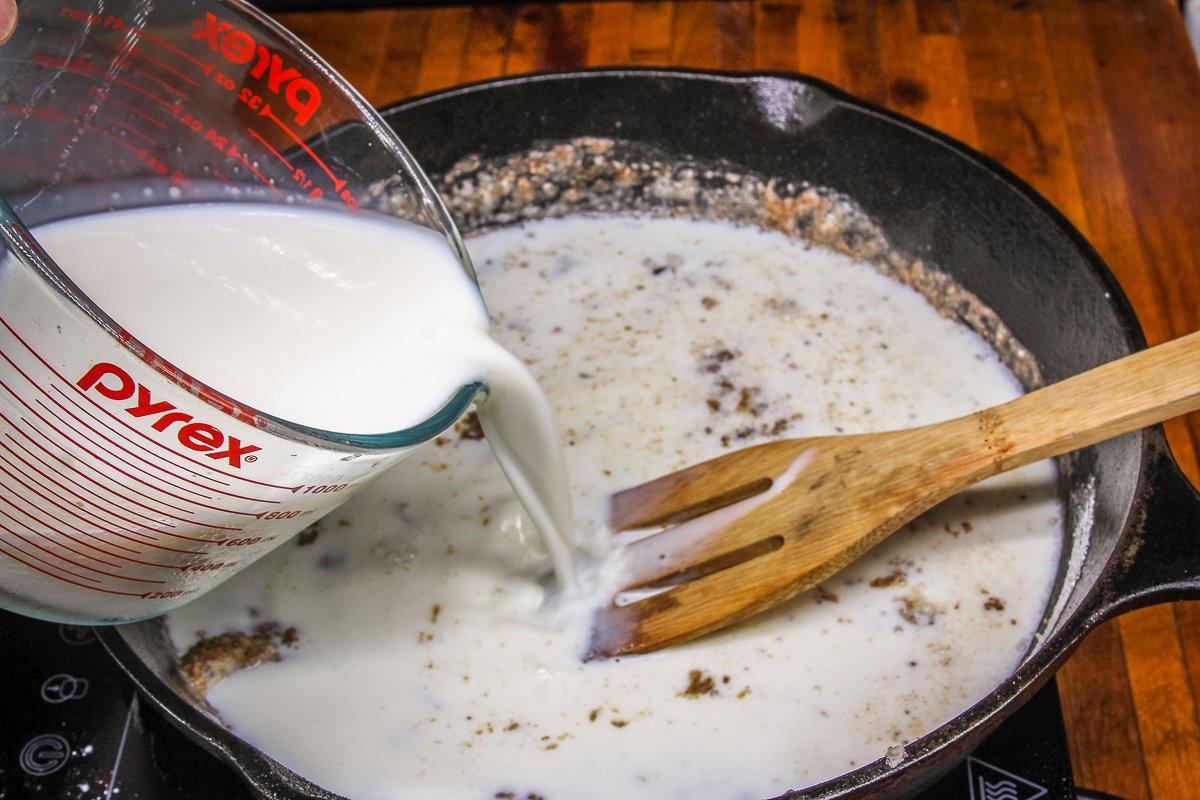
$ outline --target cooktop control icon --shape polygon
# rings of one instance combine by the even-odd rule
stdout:
[[[29,775],[39,777],[54,773],[64,765],[70,756],[71,750],[69,743],[62,736],[55,734],[42,734],[30,739],[21,750],[19,760],[20,767]]]
[[[968,757],[967,762],[967,771],[970,784],[970,800],[1036,800],[1045,796],[1048,792],[1047,788],[974,757]]]

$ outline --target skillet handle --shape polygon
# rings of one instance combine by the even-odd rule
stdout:
[[[1160,427],[1146,431],[1151,440],[1151,451],[1147,456],[1146,488],[1147,494],[1140,520],[1135,519],[1114,565],[1101,614],[1105,619],[1136,608],[1157,603],[1200,598],[1200,495],[1180,469],[1171,453]]]

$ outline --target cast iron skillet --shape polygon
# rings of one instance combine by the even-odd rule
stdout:
[[[526,151],[539,142],[595,136],[623,139],[708,162],[726,161],[744,171],[836,189],[858,202],[898,250],[939,265],[996,311],[1040,362],[1046,381],[1055,381],[1144,347],[1143,337],[1129,305],[1109,270],[1074,227],[1026,184],[986,157],[921,125],[858,100],[820,81],[797,75],[742,75],[656,70],[605,70],[513,78],[457,88],[392,106],[383,113],[428,172],[440,174],[465,155],[499,156]],[[789,794],[796,798],[907,797],[928,785],[962,758],[1050,677],[1087,632],[1112,616],[1145,604],[1200,596],[1200,499],[1174,462],[1157,427],[1096,446],[1073,459],[1064,488],[1074,530],[1075,576],[1061,581],[1056,615],[1047,618],[1041,641],[1015,673],[969,710],[905,748],[905,758],[894,768],[879,760],[834,780]],[[154,621],[97,631],[107,647],[150,700],[195,740],[235,767],[258,791],[271,798],[333,798],[232,735],[192,697],[179,675],[161,625]]]

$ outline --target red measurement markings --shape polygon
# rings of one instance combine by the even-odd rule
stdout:
[[[206,75],[210,75],[214,66],[213,63],[208,63],[181,49],[175,45],[155,35],[151,34],[144,29],[137,26],[125,24],[127,29],[136,33],[141,37],[181,57],[202,69]]]
[[[247,127],[245,129],[249,136],[255,139],[282,164],[286,167],[292,179],[301,190],[309,191],[309,197],[319,197],[324,195],[324,190],[317,188],[313,188],[313,181],[307,177],[303,170],[296,169],[293,164],[268,142],[254,129]]]
[[[94,502],[115,508],[119,511],[135,516],[153,524],[167,524],[160,517],[165,516],[187,522],[192,521],[170,515],[121,495],[110,487],[90,479],[77,469],[72,469],[64,458],[58,462],[80,478],[88,479],[99,489],[113,497],[107,497],[97,493],[95,489],[84,485],[22,444],[7,431],[4,436],[8,443],[0,442],[0,446],[13,451],[14,456],[52,482],[58,483],[42,473],[28,462],[33,462],[79,490],[92,497]],[[117,503],[131,504],[149,510],[158,516],[152,517],[127,507],[123,507]],[[63,487],[67,491],[84,500],[77,492]],[[11,422],[3,418],[11,426]],[[36,444],[30,437],[31,443]]]
[[[247,127],[246,130],[249,135],[258,141],[278,160],[294,174],[295,169],[291,163],[259,134],[251,128]]]
[[[118,47],[112,48],[115,52],[109,61],[105,72],[110,79],[123,70],[130,70],[135,74],[153,82],[175,96],[188,101],[191,96],[154,73],[138,66],[131,66],[130,61],[136,53],[129,39],[123,39]]]
[[[121,560],[173,570],[173,566],[149,562],[130,556],[126,556],[96,547],[76,539],[57,526],[64,526],[113,548],[124,550],[138,556],[142,551],[128,548],[116,543],[104,540],[65,521],[43,509],[38,509],[54,522],[48,523],[17,505],[0,494],[0,501],[33,520],[36,524],[48,526],[51,531],[67,538],[81,545]],[[207,555],[207,551],[190,551],[174,550],[185,555]],[[145,547],[154,545],[135,541],[134,543]],[[10,515],[5,512],[4,516],[12,521],[18,522]],[[28,530],[34,530],[24,523],[19,523]],[[157,548],[169,550],[173,548]]]
[[[192,499],[178,495],[161,488],[125,471],[82,444],[68,434],[53,422],[47,419],[2,381],[0,381],[0,387],[13,397],[32,414],[57,435],[94,459],[117,471],[140,484],[150,489],[189,503],[201,505]],[[36,401],[49,413],[65,425],[67,424],[51,410],[41,400]],[[56,447],[62,447],[62,445],[49,439],[44,432],[38,431],[39,435],[51,442]],[[136,469],[133,465],[115,455],[112,456],[123,463]],[[227,528],[232,531],[241,529]],[[148,475],[144,470],[138,470]]]
[[[69,528],[79,534],[101,543],[102,545],[137,555],[141,552],[116,543],[104,540],[100,537],[78,528],[43,509],[39,509],[36,505],[30,503],[34,508],[50,518],[54,522],[49,522],[37,516],[0,494],[0,503],[10,506],[12,510],[29,519],[36,524],[45,526],[56,535],[64,537],[80,546],[122,561],[127,561],[131,564],[138,564],[162,570],[181,570],[180,565],[168,564],[163,564],[113,552],[76,538],[61,528]],[[64,542],[52,540],[48,535],[4,511],[0,510],[0,516],[51,543],[56,547],[60,547],[80,556],[116,570],[121,569],[121,565],[98,558],[93,555],[79,551]],[[205,555],[205,552],[187,551],[177,551],[186,555]],[[19,498],[28,503],[29,499]]]
[[[10,435],[6,433],[6,438],[8,438],[12,445],[18,448],[30,458],[50,470],[64,479],[81,488],[86,488],[77,482],[72,480],[61,471],[54,469],[54,467],[37,458],[35,454],[31,453],[28,449],[24,447],[14,438]],[[76,474],[87,479],[95,484],[100,488],[113,494],[117,494],[118,498],[125,500],[127,502],[131,502],[142,507],[147,507],[142,504],[127,498],[122,498],[110,488],[91,480],[88,476],[84,475],[76,470]],[[204,539],[195,539],[192,537],[184,537],[180,536],[177,538],[184,538],[190,540],[203,542],[207,544],[221,544],[225,542],[225,539],[214,540]],[[171,565],[151,564],[154,566],[159,566],[171,568]],[[150,521],[156,523],[161,521],[151,519]],[[26,462],[18,456],[16,457],[24,463]],[[135,513],[127,509],[125,510],[129,513]],[[105,501],[110,504],[115,505],[110,502],[112,501]],[[12,425],[6,418],[5,421]],[[147,562],[139,562],[143,563]]]
[[[70,417],[108,444],[127,454],[142,464],[153,468],[173,478],[209,491],[214,491],[237,498],[277,505],[280,501],[261,501],[201,484],[167,470],[146,460],[95,428],[56,399],[37,383],[0,349],[0,357],[10,365],[34,388]],[[148,470],[113,453],[108,453],[115,459],[146,476],[179,490],[207,500],[213,499],[211,495],[202,494],[194,490],[172,484],[155,476]],[[130,475],[133,479],[154,490],[195,505],[227,513],[254,516],[252,514],[199,502],[173,493]],[[104,459],[63,434],[54,424],[48,421],[0,380],[0,384],[24,406],[51,428],[99,460]],[[81,432],[74,428],[56,412],[39,399],[37,403],[48,413],[73,432],[82,436]],[[86,410],[62,391],[61,387],[55,386],[64,399],[76,406],[82,413],[87,414]],[[109,462],[103,462],[127,475],[124,471]],[[92,444],[104,447],[93,440],[87,440]],[[105,430],[118,435],[106,426]],[[93,417],[93,421],[100,422]]]
[[[175,474],[154,463],[149,462],[123,445],[120,441],[110,438],[71,412],[54,398],[47,395],[57,406],[105,441],[140,462],[156,469],[176,479],[210,492],[214,492],[226,496],[258,503],[277,505],[281,502],[250,497],[208,486]],[[70,403],[82,414],[102,427],[104,431],[120,437],[121,433],[104,424],[101,420],[73,399],[60,387],[56,385],[52,386],[66,401]],[[202,497],[206,499],[215,499],[210,495],[202,495],[192,490],[181,487],[173,487]],[[124,438],[123,442],[144,450],[136,443]],[[186,470],[186,468],[179,465],[172,464],[168,461],[171,466]],[[147,454],[158,456],[147,450]]]
[[[227,477],[236,478],[249,483],[269,488],[282,489],[294,492],[296,487],[279,485],[254,479],[249,477],[217,468],[178,453],[121,419],[69,381],[27,343],[4,318],[0,317],[0,324],[32,355],[48,370],[91,404],[134,433],[180,459],[185,460]]]
[[[115,120],[105,118],[104,121],[111,125],[116,126],[119,131],[135,136],[149,144],[155,144],[156,140],[151,136],[132,126],[125,121]]]
[[[0,494],[0,501],[36,524],[47,527],[48,531],[65,538],[81,546],[100,553],[115,559],[157,568],[172,570],[177,569],[176,565],[159,563],[113,552],[93,544],[78,539],[60,528],[66,526],[95,541],[113,548],[137,555],[139,551],[103,539],[93,534],[78,529],[42,509],[37,509],[51,517],[52,523],[40,518],[17,504]],[[32,533],[81,556],[117,569],[122,566],[79,551],[64,543],[49,539],[47,534],[14,517],[10,514],[0,509],[0,516]]]
[[[201,502],[175,493],[149,483],[142,479],[123,470],[97,453],[66,434],[63,428],[81,437],[85,436],[40,400],[36,400],[37,404],[58,421],[62,427],[56,427],[35,411],[31,410],[57,433],[97,460],[147,487],[189,504],[225,513],[254,517],[253,513],[228,509]],[[111,457],[131,468],[135,469],[149,477],[153,477],[147,471],[112,453],[108,453]],[[209,523],[196,522],[195,524],[235,531],[241,529]],[[171,486],[182,491],[191,491],[181,487]],[[79,419],[69,412],[66,412],[74,418]],[[154,479],[166,483],[159,478]]]
[[[140,158],[145,158],[148,154],[147,148],[140,148],[117,135],[104,128],[97,127],[87,123],[81,123],[81,127],[90,132],[94,133],[132,153]]]
[[[164,108],[173,109],[175,105],[150,91],[125,78],[102,75],[91,63],[79,58],[71,59],[65,59],[39,54],[35,54],[30,64],[71,73],[94,80],[103,84],[112,81],[148,99],[152,102]]]
[[[102,527],[102,521],[94,517],[87,517],[68,507],[63,505],[45,494],[4,467],[0,461],[0,473],[7,475],[18,484],[58,509],[88,525],[93,526],[97,532],[112,535],[141,547],[149,547],[170,552],[186,554],[205,554],[206,551],[188,550],[182,550],[162,544],[151,534],[123,529],[118,531],[108,527]],[[131,534],[147,537],[149,541],[131,538]],[[72,525],[73,529],[82,533],[83,531]],[[165,533],[159,530],[154,533]],[[44,509],[45,513],[50,513]]]
[[[102,483],[83,472],[75,465],[71,463],[60,453],[53,453],[36,440],[24,429],[0,414],[0,418],[48,457],[57,461],[80,477],[113,494],[117,494],[108,484]],[[183,518],[145,504],[126,496],[119,495],[121,500],[138,506],[159,515],[191,524],[196,524],[194,520]],[[148,495],[133,487],[123,485],[121,488],[146,499],[183,513],[194,514],[194,510],[178,507],[159,498]],[[57,449],[63,449],[61,445],[51,439],[44,433],[31,426],[28,421],[22,418],[21,422],[35,432],[51,446]],[[92,465],[81,461],[79,466],[85,466],[111,484],[111,477]],[[11,435],[5,434],[11,440]]]
[[[215,177],[222,182],[227,185],[232,186],[236,186],[229,178],[219,171],[213,168],[212,172]]]
[[[79,151],[84,160],[90,158],[98,161],[105,158],[111,164],[113,160],[112,149],[105,146],[104,141],[111,141],[130,153],[143,164],[159,176],[166,176],[172,171],[165,163],[152,154],[149,148],[136,146],[125,140],[110,133],[106,130],[83,122],[79,127],[95,134],[80,138],[77,133],[73,137],[65,132],[63,138],[68,140],[63,146],[67,148],[89,147],[92,153]],[[183,185],[188,182],[177,172],[170,177],[172,183]]]
[[[59,547],[95,562],[116,569],[121,569],[120,564],[110,562],[75,549],[64,543],[51,539],[48,534],[33,528],[0,509],[0,516],[12,523],[19,526],[28,532],[48,542],[55,547]],[[89,546],[85,543],[79,542],[67,534],[67,538],[84,546]],[[100,552],[106,552],[97,548],[93,548]],[[60,531],[52,531],[63,535]]]
[[[205,62],[166,40],[137,25],[130,24],[122,18],[112,14],[103,16],[64,5],[60,7],[59,18],[80,23],[87,28],[94,25],[118,32],[127,31],[136,34],[136,40],[131,41],[132,37],[124,36],[123,47],[127,43],[130,51],[140,45],[141,38],[200,67],[207,74],[211,72],[213,65]]]
[[[60,108],[52,106],[39,106],[20,103],[5,103],[0,105],[1,109],[25,120],[48,123],[64,123],[71,122],[72,118]]]
[[[190,100],[191,96],[182,90],[176,87],[150,72],[138,67],[134,67],[134,71],[139,75],[154,82],[172,94],[181,99],[186,100]]]
[[[64,406],[33,379],[1,349],[0,358],[9,364],[34,389],[43,395],[69,416],[110,444],[127,453],[147,466],[153,467],[174,479],[185,481],[208,491],[210,488],[181,477],[145,460],[126,450],[118,443],[93,428]],[[113,454],[114,458],[146,475],[171,487],[204,499],[213,499],[211,495],[203,494],[194,490],[172,484],[154,475],[147,470]],[[57,427],[36,411],[22,396],[0,381],[0,385],[24,407],[57,432]],[[62,423],[70,427],[61,416],[39,399],[35,401]],[[172,495],[187,502],[196,502],[189,498]],[[169,493],[157,486],[145,484],[156,490]]]
[[[235,159],[247,169],[253,173],[258,180],[278,195],[279,191],[272,180],[267,177],[244,156],[235,146],[231,146],[226,155]]]
[[[68,527],[97,542],[136,555],[140,552],[115,543],[109,542],[97,536],[78,529],[52,515],[48,515],[54,522],[49,522],[37,516],[0,494],[0,501],[25,517],[29,518],[34,524],[47,527],[49,531],[66,538],[81,546],[113,558],[138,563],[143,563],[132,557],[113,552],[81,540],[59,528]],[[10,514],[0,510],[0,515],[31,532],[39,532],[27,523],[17,519]],[[88,558],[118,569],[119,565],[89,555]],[[67,547],[66,545],[56,542],[60,546]]]
[[[140,464],[144,464],[148,467],[154,468],[164,474],[179,480],[186,481],[194,486],[198,486],[203,489],[210,491],[209,487],[201,486],[197,483],[193,481],[187,481],[186,477],[181,477],[169,471],[147,461],[143,458],[138,456],[137,453],[126,449],[118,440],[110,438],[106,435],[97,429],[87,424],[82,418],[71,413],[71,410],[55,400],[54,404],[64,411],[69,416],[89,431],[94,433],[108,444],[113,446],[117,450],[122,452],[134,459]],[[193,489],[189,489],[181,486],[177,486],[151,474],[150,471],[138,466],[137,464],[132,463],[126,459],[122,458],[112,451],[108,451],[108,455],[130,468],[135,469],[147,477],[154,477],[155,480],[160,481],[173,488],[179,489],[180,492],[185,492],[196,495],[196,497],[208,500],[212,500],[212,495],[208,494],[201,494]],[[158,492],[162,492],[187,503],[197,503],[190,498],[180,497],[178,495],[165,492],[159,487],[136,479],[144,486]],[[186,513],[196,513],[195,509],[184,509],[171,503],[167,503],[163,500],[158,500],[158,502],[172,509]],[[38,405],[47,410],[49,414],[54,416],[56,420],[62,421],[62,417],[54,413],[54,410],[49,408],[41,401],[37,401]],[[43,422],[47,422],[47,425],[53,426],[53,423],[48,421],[39,415]],[[106,427],[104,430],[115,435],[120,435]],[[104,446],[89,440],[89,444],[95,444],[101,447]],[[64,397],[66,401],[71,402],[71,397]],[[193,519],[185,519],[185,522],[191,523]],[[78,403],[71,403],[74,405],[78,408]],[[93,417],[89,417],[92,421],[96,421]],[[89,453],[90,456],[92,451],[84,451]],[[54,389],[58,389],[57,385]],[[53,402],[53,397],[51,398]]]
[[[199,82],[180,71],[163,61],[145,52],[140,46],[131,51],[135,57],[139,58],[152,64],[158,68],[193,86],[198,86]]]
[[[136,158],[159,175],[164,176],[171,172],[167,164],[151,153],[148,148],[134,145],[104,128],[100,128],[87,123],[81,123],[80,127],[105,139],[133,154]],[[85,139],[83,143],[88,143],[101,150],[99,142],[94,139]]]
[[[81,568],[96,572],[100,574],[110,575],[110,573],[80,564],[40,545],[20,534],[3,525],[0,525],[0,532],[6,533],[19,539],[34,548]],[[39,558],[38,560],[50,566],[56,566]],[[42,535],[46,539],[57,546],[61,546]],[[116,564],[112,566],[119,568]]]
[[[118,105],[144,120],[162,129],[167,127],[166,122],[152,117],[134,106],[119,99],[114,99],[113,102]]]
[[[217,507],[207,505],[173,493],[145,481],[135,475],[130,474],[82,444],[39,413],[5,383],[0,380],[0,387],[12,396],[51,430],[66,441],[93,458],[130,479],[146,487],[191,504],[218,510],[224,510]],[[243,529],[209,522],[203,522],[183,519],[169,514],[163,515],[194,525],[237,532]],[[79,433],[71,427],[39,399],[39,405],[75,434]],[[197,539],[168,531],[156,530],[155,532],[198,541],[210,541],[205,539]],[[45,438],[57,447],[63,446],[50,440],[43,431],[38,431],[39,435]],[[121,462],[136,469],[134,466],[114,455]],[[256,516],[248,512],[231,512],[235,513],[243,513],[249,516]],[[7,418],[0,415],[5,421],[12,425]],[[171,526],[170,523],[161,522],[160,524]],[[156,502],[166,502],[156,499]],[[16,430],[21,431],[17,427],[13,426]],[[186,512],[186,509],[178,509]],[[104,475],[97,470],[98,474]],[[177,508],[175,505],[170,507]]]
[[[336,190],[340,192],[347,182],[337,177],[325,162],[311,148],[306,142],[302,139],[283,121],[273,114],[269,103],[263,105],[260,115],[269,118],[308,154],[328,176],[332,182]]]
[[[148,523],[155,525],[163,524],[173,528],[170,524],[127,509],[123,512],[140,518],[140,520],[124,516],[120,509],[116,511],[111,510],[106,506],[112,506],[111,501],[107,501],[83,487],[78,487],[85,491],[87,495],[83,495],[51,477],[2,441],[0,441],[0,450],[7,453],[45,481],[56,486],[64,492],[92,506],[96,510],[121,523],[126,523],[139,526]],[[111,524],[106,520],[100,520],[106,524]]]
[[[18,505],[11,499],[0,493],[0,502],[32,521],[36,525],[40,526],[81,546],[115,559],[163,569],[175,569],[174,565],[144,560],[134,556],[145,555],[143,550],[133,549],[124,545],[104,539],[98,535],[82,529],[60,518],[46,509],[36,505],[27,498],[20,496],[16,497],[31,506],[33,511]],[[27,523],[17,519],[10,514],[0,510],[0,515],[34,533],[45,536]],[[108,566],[118,568],[121,566],[72,549],[72,551]],[[62,528],[69,529],[93,541],[105,545],[103,547],[78,539]],[[189,551],[177,551],[185,555],[207,554],[207,551]],[[130,540],[144,548],[145,544],[139,541]],[[71,548],[60,542],[54,542],[60,546]],[[128,555],[113,550],[122,551]]]
[[[23,550],[10,540],[4,543],[23,555],[51,568],[62,572],[75,578],[97,584],[102,584],[103,580],[88,576],[82,575],[65,568],[59,564],[55,564]],[[0,526],[0,531],[8,532],[1,526]],[[74,563],[64,558],[69,563]],[[102,574],[98,570],[96,574]],[[16,537],[20,538],[25,541],[23,537]]]
[[[169,101],[138,85],[126,79],[116,77],[115,82],[145,97],[161,107],[171,110],[176,106]]]
[[[194,471],[182,464],[176,464],[169,459],[145,447],[138,442],[124,437],[122,433],[116,430],[77,401],[57,384],[52,384],[52,388],[66,401],[76,408],[79,412],[98,425],[106,432],[121,438],[122,442],[164,463],[168,466],[198,478],[225,486],[230,484],[217,478]],[[183,480],[188,480],[164,468],[158,464],[145,461],[145,457],[127,450],[121,445],[116,445],[123,451],[164,473]],[[261,502],[272,502],[248,497],[224,491],[219,488],[188,481],[206,491],[216,492],[239,498]]]
[[[4,546],[0,546],[0,553],[22,564],[27,567],[61,582],[92,590],[109,594],[142,598],[144,593],[128,592],[109,589],[99,586],[93,586],[60,576],[39,567],[15,555]],[[9,543],[9,547],[27,556],[24,552]],[[67,570],[58,570],[64,572]]]
[[[0,414],[0,420],[3,420],[18,433],[28,440],[30,444],[35,446],[49,457],[54,459],[84,479],[92,483],[97,483],[95,479],[79,470],[78,466],[68,462],[61,452],[55,453],[48,450],[36,440],[21,426],[17,425],[9,419],[4,414]],[[163,499],[154,497],[131,486],[120,486],[128,492],[132,492],[140,497],[151,501],[151,503],[157,503],[183,513],[197,513],[193,509],[189,509],[170,503]],[[127,498],[122,495],[121,499],[155,513],[158,515],[175,519],[188,524],[197,524],[193,519],[187,519],[183,517],[177,517],[171,513],[141,503],[131,498]],[[55,449],[63,452],[67,452],[67,446],[60,443],[51,438],[45,433],[32,426],[32,422],[23,418],[19,420],[33,432],[46,441],[47,444]],[[105,474],[93,465],[80,460],[78,464],[89,469],[107,481],[112,481],[112,476]],[[46,422],[52,430],[66,440],[68,444],[75,444],[72,439],[61,433],[57,429],[53,427],[54,423],[44,420],[35,410],[31,413],[36,415],[42,422]],[[83,447],[78,448],[88,455],[91,455],[90,451],[82,449]],[[143,483],[146,488],[154,489],[155,487],[150,486]],[[107,488],[107,486],[99,485],[103,488]],[[108,490],[112,493],[112,488]]]
[[[118,579],[137,583],[163,585],[167,584],[166,580],[131,577],[110,572],[79,563],[60,554],[41,546],[18,533],[0,524],[0,531],[16,537],[28,545],[81,569]],[[60,569],[63,569],[47,562],[42,562]]]

